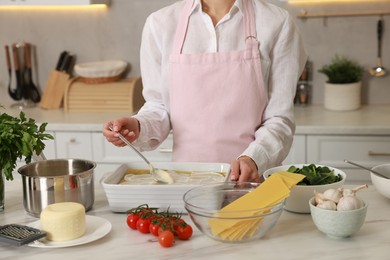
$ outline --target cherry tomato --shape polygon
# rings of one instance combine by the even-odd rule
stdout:
[[[183,240],[187,240],[192,236],[193,230],[191,226],[187,224],[183,224],[185,225],[179,225],[175,227],[175,230],[179,239]]]
[[[171,231],[167,230],[163,230],[158,236],[159,244],[163,247],[169,247],[173,246],[174,242],[174,235]]]
[[[128,214],[127,219],[127,225],[132,229],[136,230],[137,228],[137,222],[139,219],[140,218],[138,214],[132,213],[130,214]]]
[[[144,218],[139,218],[136,225],[138,231],[142,233],[146,234],[150,232],[149,229],[149,227],[150,223],[148,219]]]
[[[149,228],[150,233],[154,235],[154,236],[158,236],[158,232],[160,228],[158,224],[159,223],[150,223]]]

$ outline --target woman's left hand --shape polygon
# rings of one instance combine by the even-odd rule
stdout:
[[[255,163],[250,157],[246,156],[243,156],[232,162],[231,167],[231,172],[230,179],[231,181],[248,182],[255,182],[260,183],[262,179],[259,174]]]

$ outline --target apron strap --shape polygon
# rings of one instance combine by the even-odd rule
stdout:
[[[242,0],[243,5],[244,25],[245,29],[246,41],[250,38],[256,39],[257,38],[256,27],[254,11],[254,7],[253,6],[254,4],[252,0]]]
[[[256,24],[255,19],[254,8],[254,4],[253,0],[242,0],[243,8],[243,19],[245,30],[245,39],[246,49],[245,58],[250,60],[253,56],[253,51],[254,49],[257,53],[258,52],[259,48],[259,43],[257,39]]]
[[[194,4],[194,0],[184,0],[186,1],[186,3],[179,16],[179,18],[174,40],[173,51],[172,49],[172,54],[181,54],[184,43],[185,37],[187,33],[188,26],[190,13],[193,5]]]

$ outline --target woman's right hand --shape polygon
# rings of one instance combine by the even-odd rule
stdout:
[[[109,121],[104,124],[102,132],[106,139],[113,144],[118,147],[122,147],[126,145],[119,137],[117,133],[121,133],[129,142],[133,142],[139,137],[140,131],[139,121],[137,119],[130,117],[123,117],[118,119]],[[112,125],[113,131],[108,128]]]

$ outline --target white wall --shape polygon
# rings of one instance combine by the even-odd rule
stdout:
[[[9,99],[7,92],[8,80],[8,74],[6,69],[4,45],[19,41],[26,41],[32,43],[36,49],[36,66],[38,72],[35,79],[40,88],[44,89],[49,73],[55,66],[59,53],[65,49],[75,53],[79,62],[115,59],[127,60],[132,68],[129,76],[136,76],[140,75],[139,66],[139,48],[141,34],[144,22],[148,14],[155,10],[174,2],[176,0],[111,0],[112,4],[106,11],[96,10],[30,10],[26,9],[8,10],[0,9],[0,44],[2,48],[0,52],[0,100]],[[320,19],[295,20],[302,33],[310,58],[313,63],[313,94],[312,103],[322,104],[323,87],[326,77],[316,71],[324,64],[328,63],[335,54],[346,55],[356,60],[368,69],[376,64],[376,25],[378,17],[374,16],[365,17],[347,17]],[[293,5],[275,0],[269,0],[287,9],[295,17],[303,9],[313,12],[348,12],[376,10],[390,10],[390,2],[378,2],[366,1],[371,3],[311,5]],[[374,79],[367,76],[364,78],[363,103],[368,104],[390,104],[390,77]],[[390,70],[390,28],[390,16],[384,16],[385,28],[382,53],[384,66]]]

